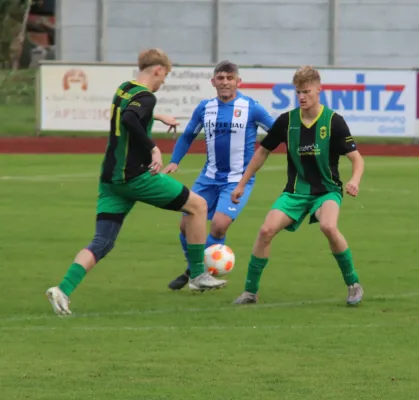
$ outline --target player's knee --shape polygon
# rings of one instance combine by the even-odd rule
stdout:
[[[218,239],[221,239],[226,236],[226,233],[228,226],[227,226],[220,224],[212,224],[211,229],[211,235],[214,237]]]
[[[262,241],[268,243],[270,243],[276,234],[277,230],[272,226],[268,225],[263,225],[260,230],[259,232],[259,236]]]
[[[206,215],[208,211],[207,208],[207,204],[206,200],[197,194],[192,192],[191,192],[190,196],[185,208],[188,213],[194,215],[200,215],[204,214]]]
[[[338,234],[338,230],[337,225],[326,222],[321,222],[320,225],[320,229],[323,234],[327,237],[330,238],[335,236]]]
[[[199,196],[198,195],[197,202],[197,206],[196,204],[197,209],[200,214],[207,214],[208,210],[207,202],[206,201],[203,197]]]
[[[217,213],[213,220],[212,219],[211,228],[211,235],[216,238],[220,239],[226,236],[227,231],[232,222],[231,218],[225,215],[221,214],[221,217],[217,217]]]
[[[95,235],[94,239],[92,241],[87,248],[94,254],[96,261],[97,262],[102,259],[114,248],[115,242],[110,238],[104,237],[106,236]]]
[[[114,248],[116,239],[121,227],[121,223],[111,220],[101,220],[99,219],[96,223],[96,232],[94,237],[92,241],[87,248],[93,253],[97,262],[102,259]]]

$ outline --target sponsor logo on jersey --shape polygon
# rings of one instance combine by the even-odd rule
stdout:
[[[299,146],[297,149],[297,154],[300,156],[308,156],[312,155],[317,156],[321,154],[321,151],[318,145],[313,143],[314,144]]]
[[[234,134],[239,133],[239,130],[245,129],[245,124],[237,122],[221,122],[212,120],[204,122],[204,128],[207,133],[208,131],[208,135],[211,139],[214,135],[225,134]]]

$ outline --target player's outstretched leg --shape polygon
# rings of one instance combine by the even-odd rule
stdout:
[[[210,233],[208,235],[206,241],[205,248],[209,247],[216,244],[224,244],[226,239],[226,232],[232,221],[230,217],[224,214],[216,212],[212,220]],[[190,268],[189,264],[184,272],[169,283],[168,287],[173,290],[180,290],[188,283],[190,275]],[[180,232],[179,236],[181,244],[186,260],[188,260],[187,246],[187,242],[185,234],[185,217],[183,217],[180,226]]]
[[[204,263],[204,256],[206,236],[207,210],[207,202],[201,197],[191,191],[188,200],[182,209],[188,214],[185,218],[185,231],[186,235],[188,260],[190,268],[190,273],[189,286],[191,290],[196,290],[200,291],[208,289],[214,289],[224,287],[227,283],[227,281],[214,278],[211,274],[205,272]]]
[[[236,304],[247,304],[256,303],[258,300],[257,292],[258,294],[260,280],[264,269],[267,264],[270,251],[270,246],[273,239],[281,230],[292,224],[293,220],[281,211],[274,209],[269,212],[260,230],[249,261],[246,281],[245,286],[245,291],[233,302]]]
[[[50,302],[55,313],[59,315],[70,315],[69,303],[70,303],[69,297],[81,282],[89,271],[103,258],[111,251],[114,245],[122,224],[123,215],[114,215],[114,220],[102,219],[101,214],[98,214],[96,225],[96,232],[92,241],[87,248],[83,249],[78,253],[61,282],[58,286],[49,288],[46,292],[46,296]]]
[[[347,305],[358,305],[362,300],[364,292],[359,282],[359,278],[354,266],[352,254],[350,249],[346,240],[337,227],[339,214],[339,206],[334,200],[327,200],[316,212],[316,216],[320,223],[320,229],[326,237],[328,239],[331,251],[337,262],[342,274],[344,281],[348,288]]]

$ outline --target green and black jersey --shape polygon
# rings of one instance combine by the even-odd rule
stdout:
[[[114,95],[111,110],[110,132],[105,156],[102,164],[101,181],[108,183],[123,183],[147,171],[151,161],[151,149],[155,146],[151,139],[151,132],[154,119],[153,112],[156,102],[154,94],[145,87],[134,81],[129,81],[121,84]]]
[[[285,143],[287,147],[288,173],[288,180],[284,191],[292,193],[315,195],[331,192],[342,192],[342,183],[339,176],[338,166],[340,155],[344,155],[357,149],[355,142],[343,117],[323,105],[321,111],[309,127],[302,123],[300,107],[282,114],[278,117],[268,134],[261,142],[261,146],[272,151],[281,143]]]

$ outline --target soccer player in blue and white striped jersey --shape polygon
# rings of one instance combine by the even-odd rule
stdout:
[[[241,81],[237,66],[229,61],[222,61],[215,67],[212,83],[216,90],[217,97],[202,101],[194,111],[193,115],[184,132],[179,138],[175,146],[170,163],[163,172],[167,173],[174,172],[178,169],[179,164],[188,151],[194,139],[204,129],[207,151],[207,160],[199,176],[192,187],[192,191],[200,195],[207,201],[208,209],[208,220],[211,220],[211,229],[207,238],[206,247],[216,244],[224,244],[228,228],[241,212],[248,200],[254,185],[254,176],[249,182],[239,204],[234,204],[231,200],[231,193],[235,189],[254,153],[258,126],[267,132],[275,122],[265,108],[251,98],[243,95],[237,91]],[[189,277],[189,265],[185,272],[169,283],[169,289],[178,290],[187,284]],[[187,259],[184,217],[180,225],[180,239],[184,253]]]

